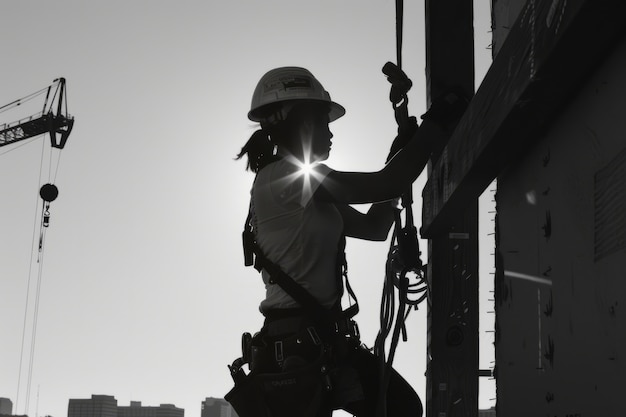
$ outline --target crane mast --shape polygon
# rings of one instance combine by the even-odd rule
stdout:
[[[11,123],[0,124],[0,147],[28,139],[42,134],[49,133],[52,147],[60,149],[64,148],[74,123],[74,118],[67,113],[67,103],[65,83],[65,78],[60,78],[54,81],[53,85],[48,86],[45,101],[42,111],[36,113],[30,116]],[[10,107],[15,107],[21,105],[23,99],[19,99],[0,108],[0,110]],[[51,100],[50,93],[53,93]],[[53,91],[56,83],[56,87]]]

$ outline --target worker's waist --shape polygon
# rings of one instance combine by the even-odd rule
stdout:
[[[297,333],[310,327],[315,327],[322,337],[337,334],[358,336],[358,328],[355,322],[349,318],[342,316],[340,310],[334,309],[333,319],[331,321],[325,320],[313,316],[305,310],[300,308],[291,308],[287,309],[277,309],[266,311],[264,314],[266,318],[264,326],[267,336],[274,336]]]

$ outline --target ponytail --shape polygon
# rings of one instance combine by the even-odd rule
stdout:
[[[238,160],[247,154],[247,162],[246,169],[256,173],[276,158],[274,153],[275,149],[275,145],[270,138],[268,131],[265,129],[259,129],[253,133],[249,140],[245,144],[236,158]]]
[[[327,112],[327,105],[314,103],[307,102],[296,105],[288,105],[284,104],[279,107],[273,108],[273,113],[270,112],[268,116],[260,122],[261,128],[255,131],[243,147],[236,158],[238,160],[247,154],[247,164],[246,169],[256,173],[270,163],[275,161],[281,157],[277,155],[277,148],[282,148],[288,150],[295,145],[293,141],[298,136],[303,114],[309,111],[322,111]]]

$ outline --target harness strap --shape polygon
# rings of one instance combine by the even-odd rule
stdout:
[[[343,279],[347,282],[345,286],[351,298],[355,300],[354,304],[341,312],[340,304],[338,313],[333,309],[329,309],[322,306],[309,292],[264,255],[255,238],[251,222],[252,216],[252,208],[250,207],[242,235],[244,254],[244,262],[246,266],[253,266],[258,272],[264,269],[270,274],[270,283],[277,284],[314,317],[318,317],[324,321],[331,324],[340,320],[353,318],[359,312],[358,301],[349,283],[346,272],[347,268],[345,260],[345,235],[341,239],[338,257],[338,268],[339,304],[343,291]]]
[[[255,251],[256,257],[254,267],[258,270],[264,269],[270,274],[270,283],[277,284],[305,309],[314,314],[326,319],[332,323],[332,315],[330,310],[324,307],[307,291],[276,265],[267,259],[260,251],[259,245],[255,245]]]

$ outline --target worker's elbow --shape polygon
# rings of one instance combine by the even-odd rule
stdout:
[[[377,242],[383,242],[387,240],[389,234],[388,230],[387,232],[377,233],[376,236],[375,234],[371,240]]]
[[[383,228],[379,227],[369,227],[365,228],[362,228],[359,230],[346,231],[346,236],[368,241],[381,242],[386,241],[389,235],[390,227]]]

